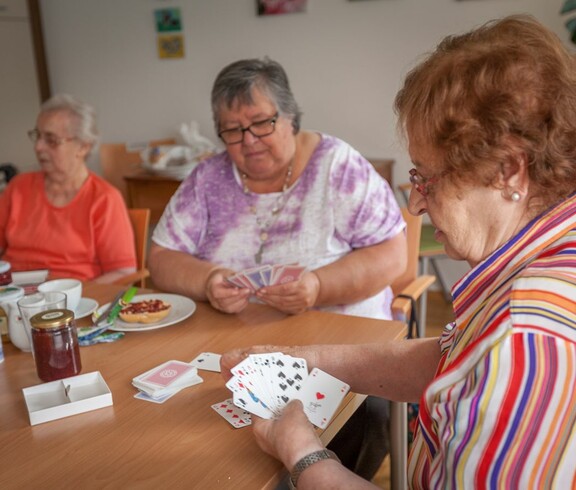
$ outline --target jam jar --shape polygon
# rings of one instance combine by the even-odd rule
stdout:
[[[0,261],[0,286],[4,286],[8,285],[12,283],[11,265],[9,262],[5,261]]]
[[[32,343],[37,372],[40,379],[44,381],[51,381],[78,375],[81,370],[81,364],[79,346],[73,311],[65,309],[54,309],[38,313],[30,319],[32,330]]]

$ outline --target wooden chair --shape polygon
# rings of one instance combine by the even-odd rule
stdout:
[[[418,337],[425,337],[425,317],[422,317],[422,302],[426,300],[426,291],[435,281],[435,277],[431,275],[420,275],[418,266],[420,251],[420,243],[422,224],[422,216],[414,216],[410,214],[406,208],[402,208],[402,215],[407,224],[406,235],[407,233],[408,263],[405,272],[398,278],[394,282],[391,286],[395,297],[392,304],[392,312],[394,320],[399,320],[409,324],[411,315],[414,314],[419,314],[418,330]],[[418,312],[412,310],[420,301],[420,307]]]
[[[150,209],[141,209],[133,208],[128,210],[134,233],[137,264],[137,271],[127,275],[115,281],[114,284],[125,285],[136,285],[143,288],[146,287],[146,278],[150,276],[149,271],[146,266],[148,247],[148,243],[150,224]]]
[[[422,304],[416,309],[416,303],[426,301],[426,291],[435,282],[435,277],[430,275],[420,275],[418,266],[419,260],[422,223],[422,216],[412,216],[406,208],[402,208],[402,213],[407,225],[406,233],[407,237],[408,263],[405,272],[391,286],[395,297],[392,304],[393,319],[409,324],[412,313],[419,309],[418,336],[425,337],[425,319],[422,315]],[[394,431],[390,440],[391,448],[391,454],[400,455],[390,460],[390,471],[392,488],[406,488],[407,484],[406,478],[408,437],[407,416],[407,402],[391,402],[390,423],[403,430]]]
[[[177,141],[173,138],[168,138],[150,141],[134,148],[130,148],[124,143],[104,143],[100,145],[99,152],[100,164],[103,178],[119,189],[123,196],[126,203],[128,204],[128,197],[126,184],[124,180],[124,176],[134,173],[140,168],[142,161],[140,152],[147,147],[153,146],[170,145],[174,145]]]
[[[445,300],[449,305],[452,301],[451,292],[440,266],[438,262],[441,259],[447,258],[443,245],[435,240],[434,235],[435,230],[433,224],[423,223],[422,226],[419,257],[420,261],[420,270],[421,274],[428,274],[429,268],[431,266],[436,276],[441,287],[442,293]],[[402,195],[407,205],[412,184],[407,183],[397,186]],[[424,300],[422,303],[424,308],[426,307]]]

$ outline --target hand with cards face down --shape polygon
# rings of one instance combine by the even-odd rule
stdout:
[[[308,420],[321,429],[326,427],[343,399],[349,390],[349,385],[315,367],[309,374],[305,360],[277,352],[276,353],[252,354],[230,370],[234,376],[225,384],[233,392],[233,402],[236,407],[266,419],[274,418],[280,414],[287,403],[293,399],[301,400]]]
[[[295,264],[289,265],[264,265],[244,270],[226,278],[227,281],[240,288],[247,288],[254,293],[259,289],[266,286],[272,286],[289,282],[297,281],[300,279],[306,268]]]

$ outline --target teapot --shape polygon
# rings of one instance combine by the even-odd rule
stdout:
[[[0,305],[6,313],[8,322],[8,331],[10,339],[13,345],[26,352],[31,352],[31,339],[26,330],[25,324],[20,315],[17,301],[26,295],[24,289],[14,285],[8,285],[10,286],[0,287]]]

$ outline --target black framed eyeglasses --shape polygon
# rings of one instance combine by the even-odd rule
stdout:
[[[423,177],[414,167],[409,172],[409,178],[410,182],[419,193],[425,197],[429,195],[431,190],[432,186],[437,183],[439,179],[450,172],[446,170],[438,174],[428,178]]]
[[[37,129],[34,129],[27,132],[29,139],[35,144],[41,139],[51,148],[55,148],[61,145],[66,142],[78,139],[75,137],[59,137],[51,133],[46,133],[42,132]]]
[[[219,132],[218,135],[226,145],[230,145],[240,143],[243,141],[245,132],[248,131],[254,136],[259,138],[262,137],[267,136],[273,133],[275,129],[275,125],[279,116],[278,111],[273,117],[252,123],[252,124],[245,128],[241,127],[224,130]]]

